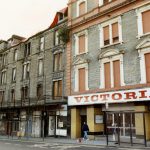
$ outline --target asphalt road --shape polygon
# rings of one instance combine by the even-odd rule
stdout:
[[[0,150],[131,150],[128,148],[120,148],[114,147],[112,148],[96,146],[85,145],[75,144],[77,145],[73,144],[69,144],[47,143],[42,143],[26,142],[11,141],[7,141],[3,140],[4,141],[0,141]],[[141,149],[132,149],[135,150],[143,150]]]

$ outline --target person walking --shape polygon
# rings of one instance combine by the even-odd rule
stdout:
[[[82,127],[82,130],[84,134],[84,135],[83,139],[86,140],[90,140],[88,138],[88,134],[89,128],[87,124],[86,123],[85,121]]]

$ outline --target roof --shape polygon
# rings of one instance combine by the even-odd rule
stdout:
[[[59,15],[58,17],[59,13],[60,13],[64,14],[68,12],[68,7],[65,7],[65,8],[57,12],[51,25],[50,24],[50,28],[52,28],[56,26],[59,20],[58,19]]]

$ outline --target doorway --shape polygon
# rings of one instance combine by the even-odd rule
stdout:
[[[49,133],[48,131],[49,136],[54,136],[55,134],[55,116],[49,116]]]
[[[87,116],[85,115],[81,115],[81,137],[85,136],[84,135],[82,128],[85,121],[86,123],[87,121]]]

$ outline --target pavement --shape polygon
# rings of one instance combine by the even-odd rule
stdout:
[[[28,142],[32,142],[40,144],[55,144],[53,143],[62,144],[68,144],[79,145],[83,146],[81,145],[90,146],[100,146],[107,147],[106,138],[107,137],[100,138],[102,139],[88,140],[81,140],[81,141],[78,139],[72,139],[68,137],[69,138],[65,137],[59,137],[55,138],[53,137],[49,137],[42,139],[44,138],[28,138],[24,137],[24,138],[13,137],[4,136],[0,136],[0,141],[11,141]],[[112,147],[112,149],[116,147],[116,149],[120,148],[124,149],[123,148],[138,150],[139,149],[148,149],[150,150],[150,144],[148,141],[148,145],[146,148],[145,145],[143,143],[133,144],[133,145],[132,147],[130,143],[121,143],[119,146],[117,143],[113,142],[109,142],[109,143],[108,147]]]

